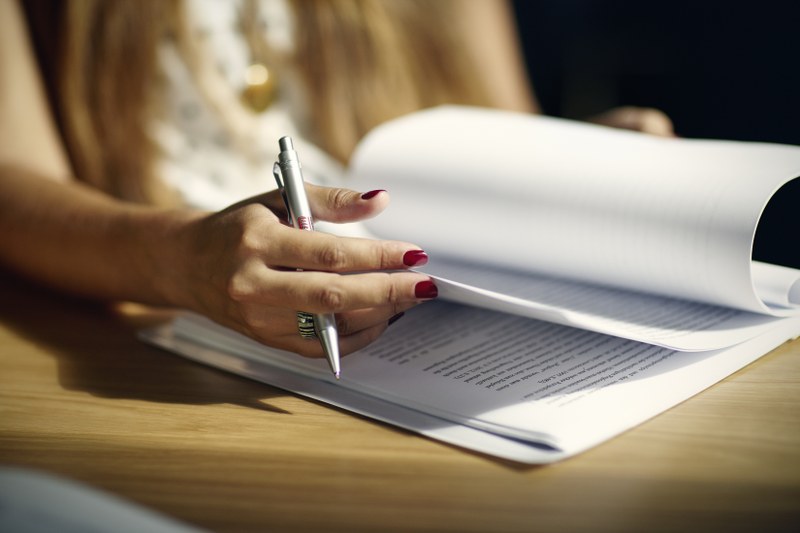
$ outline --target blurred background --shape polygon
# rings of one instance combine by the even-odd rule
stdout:
[[[624,0],[515,0],[514,6],[531,79],[544,113],[578,120],[620,105],[652,106],[665,111],[674,122],[678,136],[778,142],[800,145],[800,0],[723,1],[715,0],[674,0],[668,1]]]

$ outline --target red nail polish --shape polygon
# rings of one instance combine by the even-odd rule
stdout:
[[[388,320],[388,326],[390,326],[398,320],[403,317],[405,313],[404,312],[400,312],[393,316]]]
[[[382,189],[378,189],[380,190],[374,190],[366,192],[361,195],[361,199],[366,200],[368,200],[376,196],[380,193],[386,191]]]
[[[438,297],[438,289],[434,283],[429,280],[425,280],[427,281],[422,281],[416,284],[415,289],[415,297],[422,299],[430,299]]]
[[[406,252],[403,256],[403,264],[411,267],[425,265],[428,261],[428,255],[422,250],[412,250]]]

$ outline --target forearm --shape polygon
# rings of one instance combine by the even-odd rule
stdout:
[[[87,297],[105,300],[130,300],[154,304],[181,305],[171,282],[181,255],[177,234],[188,221],[201,215],[186,211],[171,211],[121,202],[77,183],[59,183],[12,168],[0,168],[0,262],[38,281],[59,289]]]
[[[539,112],[539,107],[529,80],[515,24],[513,9],[509,2],[499,2],[495,0],[483,0],[459,3],[460,22],[465,35],[466,53],[471,55],[475,63],[476,75],[486,82],[491,106],[522,112]]]

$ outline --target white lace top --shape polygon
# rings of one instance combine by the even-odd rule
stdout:
[[[275,188],[272,167],[278,153],[278,138],[290,134],[302,161],[306,180],[317,184],[334,185],[341,184],[343,175],[341,165],[307,140],[304,117],[305,101],[301,85],[291,72],[281,72],[277,99],[264,113],[256,114],[248,111],[237,101],[245,83],[245,70],[249,64],[250,54],[246,41],[240,30],[239,17],[242,0],[186,0],[187,24],[200,50],[200,59],[205,62],[205,82],[210,80],[204,93],[174,42],[165,42],[159,52],[160,67],[165,84],[165,115],[154,123],[151,133],[162,153],[157,170],[160,176],[178,191],[189,206],[217,210],[243,199]],[[259,26],[272,50],[291,52],[294,45],[294,21],[289,7],[284,0],[259,0]],[[209,88],[215,98],[208,99]]]

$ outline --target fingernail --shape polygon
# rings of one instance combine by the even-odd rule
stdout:
[[[380,193],[386,191],[382,189],[377,189],[379,190],[374,190],[366,192],[361,195],[361,199],[366,200],[368,200],[376,196]]]
[[[405,313],[401,312],[391,317],[388,321],[388,326],[390,326],[398,320],[403,317]]]
[[[418,266],[426,264],[428,261],[428,255],[422,250],[412,250],[406,252],[403,256],[403,264],[407,266]]]
[[[429,280],[425,280],[427,281],[422,281],[416,284],[415,289],[415,297],[422,299],[430,299],[438,297],[438,289],[434,283]]]

